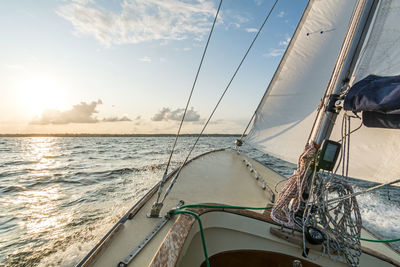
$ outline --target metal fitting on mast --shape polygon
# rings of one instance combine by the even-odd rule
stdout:
[[[313,144],[320,146],[325,139],[329,138],[333,128],[341,104],[340,100],[342,88],[348,87],[349,83],[349,77],[352,75],[364,41],[375,10],[377,5],[377,1],[371,0],[360,0],[355,9],[344,41],[330,81],[327,88],[323,105],[327,108],[319,110],[319,111],[316,121],[307,144]],[[339,99],[335,99],[338,95]]]

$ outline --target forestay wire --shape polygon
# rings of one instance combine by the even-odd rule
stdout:
[[[187,111],[197,81],[205,56],[211,37],[217,20],[218,16],[223,0],[220,0],[220,1],[210,32],[205,46],[199,66],[189,95],[183,115],[176,135],[171,151],[169,157],[167,164],[158,192],[157,201],[155,202],[158,202],[161,195],[163,185],[164,185],[168,172],[168,171],[170,164],[177,142]]]
[[[273,5],[267,15],[258,31],[240,62],[231,78],[222,94],[219,99],[214,108],[196,139],[187,156],[184,161],[179,168],[173,179],[170,184],[161,202],[162,204],[171,190],[173,186],[176,182],[183,167],[186,163],[197,144],[204,131],[208,125],[208,124],[215,112],[230,86],[246,58],[258,37],[264,26],[268,20],[279,0],[275,0],[274,4]]]

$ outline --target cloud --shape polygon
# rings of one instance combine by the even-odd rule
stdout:
[[[193,37],[197,39],[201,38],[208,33],[216,10],[212,1],[196,0],[190,2],[175,0],[164,1],[158,0],[123,0],[120,6],[121,10],[117,12],[108,10],[94,2],[81,0],[62,5],[57,9],[56,13],[63,18],[71,22],[76,33],[86,35],[92,36],[104,45],[109,46],[113,44],[118,44],[137,43],[155,40],[181,40]]]
[[[268,50],[270,51],[262,56],[271,57],[277,57],[283,55],[284,49],[277,49],[273,48]]]
[[[250,21],[250,19],[249,18],[242,15],[237,14],[233,16],[233,19],[237,21],[240,24],[246,23]]]
[[[254,32],[258,32],[258,29],[256,28],[246,28],[245,30],[250,33]]]
[[[282,18],[287,15],[286,14],[284,11],[282,11],[278,13],[277,17]]]
[[[232,24],[235,28],[239,28],[242,26],[238,23],[231,23],[231,26]]]
[[[257,4],[255,5],[259,5],[258,6],[262,4],[263,1],[261,0],[255,0],[253,1]]]
[[[280,47],[281,46],[285,46],[286,47],[289,43],[291,39],[290,37],[286,37],[286,39],[282,41],[279,42]]]
[[[60,124],[79,123],[90,123],[109,122],[128,121],[132,121],[126,116],[120,117],[112,117],[100,119],[94,116],[98,112],[96,109],[97,105],[102,104],[102,100],[99,99],[98,101],[93,101],[90,103],[82,102],[73,106],[70,110],[62,111],[57,110],[53,109],[45,110],[39,118],[32,120],[30,124],[43,125],[51,124],[55,124],[62,125]]]
[[[184,109],[178,109],[172,110],[168,107],[164,107],[150,119],[153,121],[166,121],[170,120],[177,121],[181,121],[184,111]],[[196,112],[192,106],[191,108],[187,110],[185,117],[185,121],[194,122],[195,122],[200,120],[200,116],[197,111]]]
[[[286,36],[286,39],[278,43],[280,47],[284,47],[282,48],[270,48],[268,52],[262,56],[269,57],[278,57],[282,56],[285,50],[289,43],[290,43],[291,37]]]
[[[139,60],[139,61],[151,63],[151,61],[152,61],[150,57],[146,56],[143,57],[137,60]]]
[[[116,117],[112,117],[104,118],[101,120],[104,122],[114,122],[129,121],[133,121],[126,116],[120,117],[118,117],[114,116]]]
[[[249,18],[244,16],[240,14],[232,14],[232,12],[228,11],[227,10],[224,14],[226,19],[230,22],[226,24],[225,29],[228,30],[232,28],[237,29],[241,28],[242,25],[247,23],[251,20]]]

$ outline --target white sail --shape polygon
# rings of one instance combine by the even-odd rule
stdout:
[[[318,104],[323,96],[333,70],[349,24],[356,0],[326,0],[322,1],[316,0],[311,0],[299,24],[297,29],[257,111],[253,127],[247,138],[247,142],[254,147],[295,164],[303,150],[314,121]]]
[[[355,82],[360,80],[371,74],[385,76],[400,75],[400,47],[399,42],[400,30],[399,26],[400,20],[400,1],[394,0],[381,0],[378,5],[377,11],[374,18],[372,26],[370,29],[367,40],[363,45],[362,52],[356,67],[355,74]]]
[[[372,181],[387,182],[400,177],[400,130],[369,128],[363,126],[362,128],[351,135],[350,149],[349,174],[350,176]],[[383,76],[400,75],[400,47],[399,42],[400,30],[397,25],[400,25],[400,1],[384,0],[378,4],[377,9],[367,40],[364,44],[354,74],[354,83],[371,74]],[[341,133],[341,123],[342,117],[338,117],[331,139],[340,139]],[[361,123],[357,120],[352,119],[352,129],[354,129]]]

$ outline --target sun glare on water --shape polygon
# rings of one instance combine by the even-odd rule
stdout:
[[[20,89],[19,95],[24,110],[32,116],[38,116],[42,114],[44,110],[51,109],[57,109],[59,110],[65,108],[66,104],[65,99],[65,91],[57,80],[51,77],[41,76],[30,78],[23,80]]]

